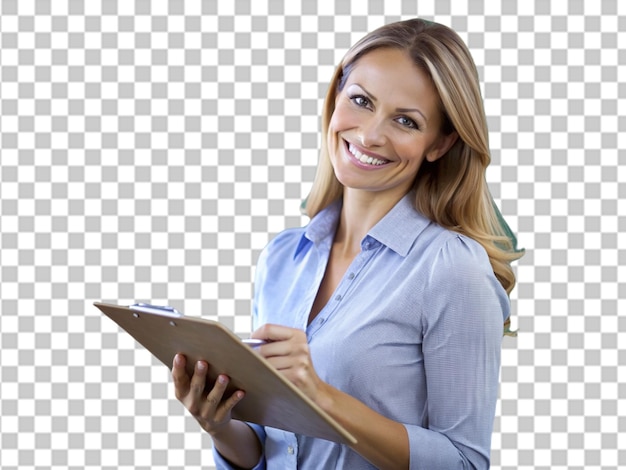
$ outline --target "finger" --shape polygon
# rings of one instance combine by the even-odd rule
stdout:
[[[287,370],[292,369],[297,366],[293,358],[286,356],[274,356],[267,359],[270,364],[277,370],[283,372]]]
[[[222,400],[225,391],[228,385],[229,379],[226,375],[219,375],[216,381],[214,386],[208,394],[206,400],[209,405],[209,411],[215,411],[219,405]]]
[[[272,341],[257,348],[256,349],[259,354],[266,358],[281,356],[304,357],[308,357],[310,353],[309,346],[306,341],[306,337],[303,332],[302,337],[296,334],[289,340],[276,341]]]
[[[179,399],[188,393],[190,382],[190,380],[185,368],[186,363],[186,359],[184,355],[177,354],[173,360],[172,375],[173,380],[175,387],[176,395]]]
[[[190,393],[197,397],[202,396],[204,392],[206,384],[206,378],[208,367],[207,363],[203,361],[198,361],[196,364],[193,376],[192,376],[190,384]]]
[[[244,398],[245,394],[242,390],[238,390],[231,395],[227,400],[225,400],[219,408],[215,416],[217,421],[222,421],[231,414],[233,408]]]
[[[251,338],[268,340],[271,341],[282,341],[291,339],[296,332],[301,331],[296,329],[273,324],[265,324],[256,330],[251,334]]]
[[[294,350],[294,345],[290,341],[285,340],[281,341],[273,341],[255,348],[259,354],[266,358],[281,356],[288,356],[293,354]]]

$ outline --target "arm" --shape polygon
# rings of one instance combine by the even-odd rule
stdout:
[[[450,240],[440,249],[426,285],[422,319],[424,368],[428,397],[440,397],[427,400],[428,428],[407,427],[412,442],[426,445],[411,445],[411,463],[415,462],[416,468],[468,468],[489,469],[491,440],[498,391],[503,320],[509,315],[510,303],[507,295],[493,274],[483,249],[469,239],[460,236]]]
[[[320,406],[351,433],[357,440],[357,444],[350,447],[378,468],[383,469],[392,469],[409,468],[409,441],[407,431],[403,425],[387,418],[374,411],[358,400],[324,383],[325,390],[320,398]]]
[[[219,432],[211,434],[215,450],[227,461],[231,464],[236,465],[237,468],[248,469],[256,468],[261,458],[261,446],[257,436],[250,426],[241,421],[231,420],[225,428]]]

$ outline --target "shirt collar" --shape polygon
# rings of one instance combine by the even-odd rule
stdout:
[[[413,201],[415,196],[413,192],[408,192],[367,234],[402,256],[406,256],[410,250],[418,236],[431,222],[414,208]],[[317,245],[323,241],[333,237],[335,232],[340,215],[342,204],[339,200],[322,210],[308,224],[294,254],[294,257],[310,243]]]
[[[339,219],[342,205],[341,200],[338,200],[325,208],[312,218],[306,227],[294,254],[294,258],[308,245],[311,243],[318,245],[325,240],[330,239],[334,236]]]
[[[414,192],[409,192],[369,231],[368,235],[385,245],[397,253],[402,256],[406,256],[410,250],[419,234],[432,222],[416,210],[413,203],[415,196]]]

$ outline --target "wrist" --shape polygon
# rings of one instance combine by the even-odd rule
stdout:
[[[334,391],[333,387],[326,383],[322,381],[315,398],[315,403],[324,411],[329,414],[331,414],[334,407],[335,400],[334,399]]]
[[[205,428],[206,432],[209,434],[212,439],[217,440],[222,440],[228,437],[232,432],[232,421],[229,422],[219,426],[220,427]]]

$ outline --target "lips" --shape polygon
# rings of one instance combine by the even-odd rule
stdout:
[[[374,166],[379,166],[384,165],[390,162],[390,161],[379,156],[373,156],[362,152],[353,144],[346,142],[347,148],[350,154],[357,160],[363,164]]]

